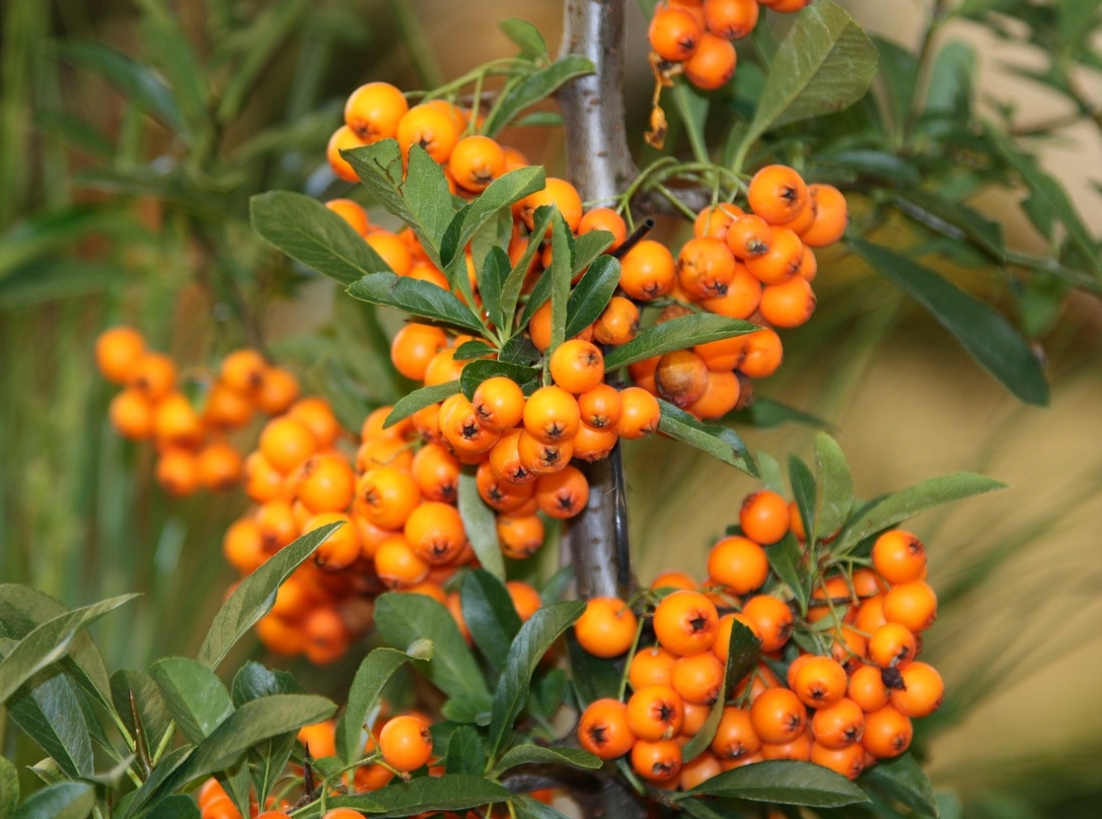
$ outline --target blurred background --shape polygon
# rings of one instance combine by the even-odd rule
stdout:
[[[514,16],[536,23],[554,49],[561,35],[561,6],[552,1],[186,0],[4,0],[0,10],[0,581],[31,584],[72,606],[135,590],[145,595],[130,616],[107,618],[95,631],[110,668],[143,666],[156,656],[194,651],[234,574],[221,557],[221,532],[248,504],[242,493],[173,501],[153,482],[149,448],[124,442],[110,430],[105,410],[113,391],[91,367],[94,337],[105,327],[124,322],[140,327],[154,345],[200,372],[237,345],[260,342],[351,419],[393,396],[394,385],[364,371],[362,356],[372,354],[364,313],[351,309],[327,283],[280,262],[249,229],[247,203],[250,194],[280,188],[340,196],[323,157],[347,93],[364,81],[383,78],[406,88],[429,88],[513,49],[495,22]],[[1033,337],[1053,387],[1051,407],[1027,407],[978,367],[934,322],[840,248],[821,258],[816,319],[786,337],[786,364],[758,393],[824,420],[839,437],[862,498],[901,489],[928,477],[963,470],[984,472],[1011,488],[917,518],[910,526],[927,544],[942,611],[924,649],[948,682],[947,705],[921,726],[918,747],[947,807],[974,818],[1095,817],[1102,792],[1102,715],[1094,683],[1102,669],[1102,426],[1102,311],[1096,297],[1072,292]],[[1056,57],[1029,39],[1029,20],[1006,18],[1007,31],[961,19],[938,28],[926,49],[963,43],[978,110],[1016,110],[1020,122],[1052,124],[1048,138],[1029,144],[1068,192],[1093,236],[1101,235],[1102,75],[1088,67],[1074,69],[1082,107],[1037,80]],[[704,574],[705,550],[732,520],[754,482],[703,456],[658,440],[626,451],[638,576],[676,567]],[[914,52],[923,48],[933,3],[840,0],[866,29]],[[1021,214],[1022,191],[991,186],[969,198],[977,210],[1003,222],[1011,246],[1043,255],[1047,242]],[[646,64],[645,15],[632,4],[628,40],[629,133],[641,140],[652,82]],[[739,429],[754,451],[809,457],[814,426]],[[515,128],[504,139],[561,174],[561,142],[555,133]],[[295,666],[315,689],[341,692],[356,662],[319,671]],[[948,267],[960,285],[1005,305],[1000,286],[977,272]],[[214,126],[198,126],[210,86],[219,88]],[[1097,44],[1099,3],[1081,0]],[[238,653],[275,662],[253,644]],[[1039,2],[1011,4],[1044,10],[1061,4]]]

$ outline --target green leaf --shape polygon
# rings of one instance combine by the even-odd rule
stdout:
[[[447,753],[445,757],[445,771],[449,774],[460,774],[481,775],[484,770],[486,761],[484,747],[477,731],[466,724],[453,731],[448,744]]]
[[[347,287],[347,292],[353,297],[366,302],[401,310],[421,319],[481,335],[485,330],[477,315],[452,293],[432,283],[407,277],[399,277],[391,273],[377,273],[363,278]]]
[[[802,568],[803,556],[800,546],[794,535],[790,531],[781,541],[766,550],[771,569],[795,592],[802,614],[806,615],[810,596],[810,579],[807,575],[806,570]]]
[[[512,264],[505,249],[499,246],[494,246],[489,251],[481,268],[479,280],[479,291],[490,320],[499,330],[507,333],[512,323],[512,315],[503,309],[503,290],[512,269]]]
[[[911,216],[916,208],[925,214],[923,223],[927,225],[930,218],[946,223],[962,238],[966,238],[996,261],[1006,263],[1006,248],[1002,228],[998,223],[988,219],[964,203],[948,201],[936,195],[912,189],[905,194],[896,195],[895,200],[903,212]],[[938,230],[954,236],[954,231]]]
[[[894,802],[899,802],[915,811],[918,815],[926,817],[937,817],[939,813],[936,795],[933,786],[925,772],[908,752],[894,759],[882,761],[864,771],[859,779],[859,784]]]
[[[565,328],[567,320],[567,305],[571,288],[571,274],[574,251],[574,242],[570,230],[561,214],[557,212],[552,223],[552,259],[551,268],[543,274],[550,278],[552,311],[551,322],[551,341],[548,353],[552,353],[565,339]]]
[[[772,61],[759,104],[739,152],[739,158],[744,157],[750,145],[767,130],[807,119],[841,111],[863,97],[877,73],[879,52],[867,36],[844,10],[829,0],[820,0],[800,11]]]
[[[1043,170],[1035,159],[1020,152],[1010,139],[998,129],[988,124],[985,128],[985,134],[1004,159],[1020,176],[1029,189],[1035,206],[1053,214],[1063,225],[1070,239],[1078,248],[1082,257],[1094,272],[1097,279],[1102,283],[1102,262],[1093,238],[1066,192],[1057,180]]]
[[[464,619],[475,643],[495,672],[500,673],[507,660],[510,648],[522,625],[511,598],[502,578],[482,569],[469,571],[464,577],[460,589],[460,598]]]
[[[80,782],[62,782],[43,789],[31,795],[14,813],[13,819],[85,819],[91,812],[95,804],[95,791],[91,784]]]
[[[401,149],[395,139],[384,139],[370,145],[342,152],[342,156],[347,160],[372,195],[385,209],[399,218],[413,229],[433,263],[442,269],[447,261],[441,254],[444,235],[456,214],[442,169],[420,146],[411,147],[408,174],[403,166]]]
[[[572,277],[576,278],[580,274],[610,248],[616,239],[611,232],[603,230],[593,230],[575,237],[575,255],[572,267]]]
[[[568,819],[567,816],[551,806],[525,795],[518,795],[514,797],[513,803],[518,819]]]
[[[511,647],[495,693],[490,731],[488,752],[491,760],[495,760],[528,697],[531,678],[536,666],[550,647],[585,611],[585,603],[578,601],[567,601],[539,609],[523,625]]]
[[[682,442],[695,447],[717,459],[753,476],[758,476],[757,467],[745,444],[735,431],[727,427],[703,422],[672,404],[659,398],[661,413],[659,424],[659,431]]]
[[[721,722],[724,708],[736,686],[756,668],[761,658],[761,642],[747,626],[737,621],[732,624],[732,628],[728,644],[728,659],[724,671],[722,694],[713,705],[704,726],[686,744],[683,749],[683,759],[686,763],[696,758],[709,747]]]
[[[254,230],[271,245],[301,263],[345,286],[355,283],[366,275],[390,271],[389,267],[353,228],[339,215],[311,197],[287,191],[271,191],[250,197],[251,220]]]
[[[272,737],[248,751],[248,761],[240,766],[246,781],[238,790],[247,810],[249,797],[248,783],[250,779],[262,803],[282,776],[297,742],[297,731],[289,731],[284,734]],[[304,694],[302,687],[289,672],[268,669],[255,661],[249,661],[235,674],[231,688],[231,698],[236,708],[252,700],[279,694]]]
[[[0,756],[0,819],[11,819],[19,802],[20,790],[18,772],[14,764],[5,757]]]
[[[137,791],[133,792],[125,808],[121,813],[122,819],[129,819],[141,813],[149,801],[162,794],[173,791],[186,784],[187,772],[186,764],[195,750],[194,746],[189,745],[172,750],[163,757],[150,775]]]
[[[483,126],[483,133],[492,137],[511,122],[521,111],[552,94],[561,86],[572,79],[592,73],[594,69],[592,62],[578,55],[567,54],[546,68],[533,73],[520,82],[508,88],[497,103],[494,111]]]
[[[515,18],[509,18],[498,23],[499,27],[506,36],[521,49],[523,56],[532,59],[547,59],[549,55],[547,44],[539,30],[535,25],[524,20]]]
[[[77,634],[104,615],[132,599],[138,595],[125,595],[61,614],[37,626],[14,646],[0,662],[0,704],[4,703],[29,679],[67,654]]]
[[[829,536],[837,532],[848,518],[854,502],[853,482],[848,465],[843,452],[835,439],[826,433],[816,433],[814,449],[815,453],[816,477],[819,488],[818,527],[821,534]]]
[[[836,555],[844,555],[867,537],[910,518],[922,512],[944,504],[1003,488],[1005,484],[981,475],[970,473],[955,473],[950,475],[929,479],[907,489],[873,500],[857,512],[833,544],[832,549]]]
[[[572,338],[580,333],[598,318],[608,305],[619,284],[620,272],[620,261],[612,256],[600,256],[590,266],[571,292],[567,303],[565,337]]]
[[[363,756],[366,740],[365,725],[372,711],[376,706],[383,690],[395,672],[411,659],[429,660],[432,656],[433,646],[429,641],[414,642],[417,657],[392,648],[378,648],[371,651],[359,666],[348,694],[348,704],[337,726],[336,743],[338,753],[346,763],[351,763]]]
[[[327,800],[326,808],[348,807],[378,814],[379,819],[447,811],[461,811],[493,803],[506,803],[513,795],[500,785],[480,776],[457,774],[448,774],[441,777],[419,777],[405,784],[396,779],[391,784],[366,796],[337,797]],[[300,815],[305,818],[319,815],[321,809],[319,804],[316,810],[312,807]]]
[[[970,121],[973,77],[977,74],[977,53],[971,45],[958,41],[949,41],[937,53],[929,72],[924,112],[927,116],[965,121]]]
[[[455,723],[474,724],[484,727],[489,726],[493,704],[492,696],[488,692],[484,694],[455,697],[448,699],[441,708],[441,712],[445,719]]]
[[[1049,402],[1049,389],[1042,366],[1028,343],[1006,318],[985,303],[966,293],[931,270],[886,247],[851,238],[849,246],[879,273],[924,307],[945,329],[949,331],[976,360],[1020,399],[1030,404],[1045,405]]]
[[[809,539],[814,538],[818,531],[818,494],[815,479],[809,468],[801,459],[793,455],[789,459],[789,477],[794,497],[800,512],[805,531]]]
[[[684,796],[707,795],[738,798],[744,800],[827,808],[870,802],[869,798],[855,785],[844,777],[826,768],[811,763],[786,760],[760,762],[722,773],[696,787],[684,792]]]
[[[306,692],[290,672],[269,669],[255,661],[247,661],[234,677],[231,687],[231,699],[235,707],[239,707],[253,700],[279,694],[300,694]]]
[[[303,726],[327,719],[335,713],[336,705],[326,698],[313,695],[276,694],[247,702],[222,721],[207,738],[200,742],[187,764],[187,776],[189,780],[221,771],[232,765],[251,747],[267,739],[297,730]]]
[[[501,758],[493,769],[497,775],[512,768],[524,765],[559,765],[588,770],[597,770],[603,765],[600,758],[582,749],[561,747],[547,747],[530,744],[522,744],[509,749]]]
[[[572,632],[568,633],[566,639],[571,675],[571,681],[579,706],[583,707],[599,699],[618,696],[621,675],[621,670],[618,664],[612,660],[595,657],[579,646]]]
[[[631,341],[612,350],[605,357],[606,370],[611,371],[645,359],[704,343],[754,332],[762,328],[749,322],[709,313],[698,313],[690,315],[681,316],[643,330]]]
[[[542,205],[533,213],[533,229],[528,236],[525,251],[511,270],[503,289],[503,311],[510,315],[515,314],[518,301],[534,257],[540,252],[541,245],[551,225],[556,209],[549,205]],[[532,302],[537,298],[534,292],[530,298],[522,317],[518,331],[525,327],[530,317],[540,305],[532,306]],[[511,327],[511,323],[506,327]]]
[[[423,595],[389,593],[377,598],[375,612],[376,624],[384,641],[391,646],[405,648],[421,637],[431,640],[434,647],[433,657],[427,661],[418,661],[414,664],[435,685],[450,697],[490,695],[477,664],[451,615],[445,607],[433,599]]]
[[[51,671],[39,675],[9,700],[6,707],[11,720],[49,755],[63,772],[71,778],[88,778],[94,775],[94,761],[91,741],[92,729],[82,708],[77,688],[68,676]]]
[[[201,813],[193,798],[184,794],[175,794],[164,799],[158,800],[157,804],[145,815],[149,819],[201,819]]]
[[[171,656],[154,663],[149,672],[160,689],[166,706],[173,719],[189,742],[198,744],[210,735],[234,710],[228,690],[209,667],[191,659]]]
[[[172,91],[151,67],[141,63],[123,53],[98,42],[69,40],[61,42],[58,52],[63,60],[97,72],[123,95],[161,122],[172,133],[189,136],[188,126],[178,107]]]
[[[211,669],[217,668],[236,642],[272,608],[278,588],[318,547],[341,524],[337,523],[319,527],[298,538],[271,557],[254,572],[242,580],[218,612],[197,654],[197,662]]]
[[[472,549],[485,570],[503,582],[505,577],[505,568],[496,530],[496,517],[494,511],[482,501],[478,491],[475,475],[472,471],[464,470],[459,474],[458,499],[458,509]]]
[[[497,348],[486,342],[480,340],[466,341],[454,350],[453,360],[458,361],[464,361],[477,359],[498,353]]]
[[[120,670],[111,676],[112,697],[115,710],[132,737],[136,737],[138,727],[142,730],[150,754],[155,750],[151,744],[158,742],[168,729],[171,719],[160,690],[151,676],[146,671],[128,670]],[[136,710],[140,726],[135,724],[133,710]],[[131,707],[131,691],[134,699],[134,708]]]
[[[460,391],[460,380],[455,380],[448,382],[415,390],[402,398],[396,403],[384,422],[384,429],[392,426],[426,407],[440,402]]]
[[[492,360],[478,360],[466,365],[461,374],[459,382],[464,394],[471,400],[478,386],[491,377],[503,376],[511,379],[528,392],[535,389],[539,378],[539,370],[533,367]]]
[[[892,41],[878,37],[873,37],[879,53],[880,78],[883,84],[885,102],[891,113],[891,118],[897,134],[901,135],[908,121],[914,98],[919,71],[918,59],[914,52]]]
[[[542,166],[531,166],[513,170],[494,180],[468,207],[454,218],[460,220],[456,245],[457,250],[465,247],[477,231],[502,208],[510,206],[524,197],[545,187],[545,172]],[[493,136],[484,129],[483,133]]]

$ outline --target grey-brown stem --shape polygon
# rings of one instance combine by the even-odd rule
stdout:
[[[623,58],[626,0],[566,0],[562,53],[582,54],[593,62],[595,72],[565,85],[558,96],[564,119],[568,173],[585,202],[609,203],[626,188],[637,172],[627,146],[623,92]],[[577,594],[584,599],[596,596],[627,596],[633,584],[628,547],[626,498],[619,445],[608,459],[588,466],[584,471],[590,485],[590,499],[584,512],[572,521],[568,531],[568,546],[563,555],[574,565]]]

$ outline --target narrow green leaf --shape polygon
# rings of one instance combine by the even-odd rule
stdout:
[[[963,122],[970,121],[973,92],[973,78],[977,75],[978,59],[976,49],[970,44],[957,40],[953,40],[944,44],[936,53],[929,72],[924,110],[924,116],[947,121],[957,119]]]
[[[610,351],[605,358],[606,370],[611,371],[645,359],[704,343],[754,332],[762,328],[749,322],[709,313],[698,313],[672,319],[661,324],[642,330],[633,340]]]
[[[111,676],[112,697],[115,710],[131,735],[135,737],[138,726],[142,729],[148,747],[159,740],[169,728],[171,719],[160,690],[151,676],[146,671],[120,670]],[[136,710],[140,726],[135,725],[133,710]],[[130,698],[133,693],[135,709],[132,709]],[[151,754],[154,749],[149,747]]]
[[[500,774],[512,768],[524,765],[559,765],[588,770],[596,770],[602,766],[602,761],[594,755],[582,749],[561,747],[547,747],[530,744],[521,744],[513,747],[505,753],[494,767],[495,773]]]
[[[539,29],[531,23],[521,19],[509,18],[498,23],[499,27],[506,36],[521,49],[523,56],[534,59],[548,59],[548,47]]]
[[[91,812],[95,804],[95,791],[91,784],[80,782],[62,782],[43,789],[31,795],[14,813],[13,819],[85,819]]]
[[[456,380],[415,390],[405,396],[396,403],[384,422],[384,429],[392,426],[426,407],[440,402],[460,391],[460,381]]]
[[[514,363],[533,367],[541,360],[541,354],[528,337],[519,332],[503,344],[498,360],[504,363]]]
[[[248,751],[248,759],[238,767],[245,781],[236,788],[240,800],[245,803],[244,808],[248,809],[250,781],[262,804],[282,776],[297,743],[297,731],[289,731],[260,742]],[[302,687],[290,673],[269,669],[254,661],[249,661],[235,674],[231,687],[231,698],[236,708],[250,701],[279,694],[304,694]]]
[[[729,414],[726,418],[737,423],[762,428],[771,428],[779,426],[785,423],[797,423],[820,428],[832,428],[831,424],[824,420],[808,413],[773,400],[764,398],[756,398],[749,407]]]
[[[552,306],[551,325],[551,341],[548,353],[552,353],[565,339],[565,328],[567,320],[567,305],[571,288],[571,275],[574,251],[574,242],[570,230],[561,214],[557,212],[552,223],[552,263],[550,268],[544,275],[549,276],[551,281],[551,302]]]
[[[254,661],[247,661],[235,675],[231,687],[231,699],[235,707],[239,707],[250,701],[264,697],[280,694],[300,694],[306,692],[290,672],[270,669]]]
[[[32,680],[9,700],[6,707],[11,721],[44,750],[63,772],[71,778],[91,778],[94,774],[94,760],[91,740],[92,729],[82,708],[77,687],[67,675],[44,673]]]
[[[853,480],[843,452],[835,439],[825,432],[816,433],[814,445],[817,483],[819,488],[818,523],[820,534],[830,536],[836,533],[846,521],[853,507],[854,499]]]
[[[1002,229],[999,223],[988,219],[964,203],[948,201],[939,196],[912,189],[905,194],[896,195],[895,200],[903,212],[910,215],[917,209],[923,212],[927,219],[932,218],[945,223],[986,253],[997,262],[1006,263],[1006,247]]]
[[[1020,176],[1039,205],[1054,214],[1063,225],[1071,240],[1078,248],[1082,257],[1091,268],[1098,280],[1102,282],[1102,260],[1099,256],[1095,241],[1065,190],[1056,179],[1042,169],[1035,159],[1021,152],[1006,135],[992,125],[986,125],[985,134],[1003,158]]]
[[[191,796],[184,794],[176,794],[160,800],[146,815],[150,819],[201,819],[201,813],[195,801]]]
[[[944,504],[1003,488],[1005,484],[981,475],[970,473],[956,473],[924,481],[909,488],[874,500],[856,512],[831,547],[836,555],[845,555],[866,537],[910,518],[922,512]]]
[[[541,165],[514,169],[493,181],[471,204],[468,208],[458,214],[456,219],[461,219],[456,248],[464,248],[480,228],[502,208],[510,206],[524,197],[545,187],[545,171]],[[487,130],[482,131],[488,135],[492,135]]]
[[[705,452],[715,458],[755,477],[758,475],[757,467],[745,444],[735,431],[727,427],[703,422],[672,404],[659,399],[661,414],[659,424],[659,431]]]
[[[0,662],[0,704],[4,703],[26,682],[37,673],[65,656],[68,652],[76,635],[104,615],[132,599],[138,595],[125,595],[61,614],[36,627],[16,644]]]
[[[901,135],[908,121],[919,75],[919,68],[917,56],[913,51],[890,40],[874,36],[873,41],[877,47],[879,55],[880,76],[884,91],[884,101],[891,113],[891,120],[897,134]]]
[[[620,270],[620,260],[610,256],[600,256],[595,260],[570,293],[567,308],[565,338],[572,338],[580,333],[598,318],[608,305],[619,284]]]
[[[336,705],[326,698],[313,695],[278,694],[247,702],[222,721],[207,738],[200,743],[186,765],[188,780],[204,776],[223,770],[236,762],[247,749],[269,738],[297,730],[303,726],[327,719],[335,713]]]
[[[358,282],[365,275],[389,272],[390,268],[351,226],[339,215],[311,197],[288,191],[271,191],[250,197],[251,220],[254,230],[271,245],[301,263],[345,286]]]
[[[18,772],[14,764],[5,757],[0,756],[0,819],[11,819],[19,802],[20,790]]]
[[[482,297],[483,303],[492,323],[501,331],[508,332],[512,322],[512,315],[503,309],[503,294],[505,285],[512,269],[512,264],[506,251],[501,246],[495,246],[490,249],[480,270],[479,285],[479,292]]]
[[[919,816],[936,818],[939,814],[937,799],[933,786],[925,772],[908,752],[894,759],[882,761],[866,769],[859,778],[860,785],[877,793],[894,802],[899,802],[915,811]]]
[[[844,777],[826,768],[807,762],[784,760],[762,762],[727,771],[684,793],[685,796],[706,795],[739,798],[744,800],[827,808],[870,802],[862,790]]]
[[[841,111],[863,97],[877,73],[878,55],[876,48],[862,30],[843,9],[829,0],[820,0],[800,11],[772,61],[760,101],[740,151],[740,156],[745,156],[748,147],[767,130],[810,118]]]
[[[795,592],[802,614],[806,615],[810,596],[810,579],[802,565],[803,555],[799,543],[790,531],[781,541],[766,550],[771,569]]]
[[[712,707],[704,726],[686,744],[683,749],[683,761],[688,762],[696,758],[710,746],[721,721],[725,706],[737,685],[758,666],[761,656],[761,642],[747,626],[737,621],[732,624],[732,628],[728,644],[728,659],[725,667],[721,693]]]
[[[459,383],[464,394],[468,399],[472,399],[475,391],[484,381],[492,377],[502,376],[510,378],[527,392],[534,389],[539,379],[539,370],[533,367],[510,363],[498,360],[479,360],[472,362],[464,367],[460,377]]]
[[[522,627],[512,645],[495,694],[490,732],[488,753],[491,759],[495,760],[522,709],[528,697],[531,678],[536,666],[550,647],[585,611],[585,603],[578,601],[568,601],[539,609]]]
[[[444,763],[446,774],[460,774],[479,775],[483,774],[486,762],[485,751],[480,736],[476,730],[467,725],[463,725],[454,731],[450,737]]]
[[[160,660],[151,666],[150,673],[160,689],[166,706],[174,721],[189,742],[198,744],[208,737],[234,710],[228,690],[207,665],[187,658],[172,657]]]
[[[164,756],[144,783],[130,797],[125,809],[120,811],[122,819],[130,819],[142,813],[147,804],[156,797],[171,793],[186,784],[187,772],[186,764],[195,750],[194,746],[189,745],[174,749]]]
[[[798,506],[805,531],[809,539],[815,537],[818,531],[818,494],[815,479],[810,469],[801,459],[793,455],[789,459],[789,477],[793,492],[794,499]]]
[[[398,217],[413,229],[433,263],[442,269],[446,262],[441,253],[445,235],[455,213],[442,168],[419,146],[413,146],[410,151],[408,171],[403,167],[402,152],[396,140],[384,139],[367,146],[341,152],[342,156],[347,160],[374,198],[388,211]]]
[[[460,599],[465,622],[474,642],[496,673],[500,673],[506,662],[510,648],[521,627],[521,622],[502,578],[483,569],[469,571],[464,577],[460,589]]]
[[[378,273],[361,278],[349,286],[346,291],[353,297],[369,303],[381,305],[406,312],[421,319],[481,335],[485,330],[477,315],[452,293],[432,283],[407,277],[400,277],[390,273]]]
[[[453,355],[453,360],[458,361],[474,360],[498,353],[497,348],[481,340],[466,341],[456,349]]]
[[[494,511],[481,500],[473,471],[465,470],[460,473],[458,492],[458,508],[472,549],[485,570],[503,582],[505,577],[505,566],[498,539],[496,528],[496,517]]]
[[[481,727],[489,726],[494,701],[489,693],[484,694],[454,697],[447,700],[441,708],[441,712],[444,718],[452,722],[464,724],[475,724]]]
[[[544,205],[537,208],[533,216],[533,229],[528,236],[525,250],[518,262],[513,266],[503,287],[502,304],[502,311],[510,317],[515,314],[518,301],[534,257],[539,252],[543,241],[551,225],[555,209],[549,205]],[[528,321],[525,317],[517,329],[522,330]],[[512,327],[512,320],[508,324],[499,326],[505,328]]]
[[[166,126],[170,132],[189,136],[189,128],[177,105],[173,92],[150,66],[141,63],[127,55],[100,42],[67,40],[60,44],[59,53],[63,60],[99,73],[125,97],[135,103]]]
[[[434,654],[429,661],[417,661],[414,665],[435,685],[450,697],[489,695],[487,688],[477,664],[451,615],[445,607],[427,596],[389,593],[377,598],[375,613],[376,624],[383,639],[389,646],[405,648],[421,637],[430,640],[434,647]]]
[[[429,660],[432,655],[432,643],[418,645],[418,655],[415,659],[405,652],[390,648],[378,648],[371,651],[359,666],[349,691],[347,708],[337,726],[336,741],[338,753],[346,763],[351,763],[363,756],[366,739],[365,725],[377,703],[385,686],[399,668],[412,659]]]
[[[396,779],[389,785],[366,796],[337,797],[327,801],[327,808],[348,807],[378,815],[380,819],[446,811],[463,811],[492,803],[506,803],[513,795],[500,785],[480,776],[457,774],[447,774],[441,777],[419,777],[405,784]],[[309,810],[300,815],[307,818],[320,814],[320,805],[316,811]]]
[[[1041,364],[1026,340],[1006,318],[985,303],[966,293],[931,270],[883,246],[852,239],[848,243],[869,265],[919,303],[947,330],[956,338],[972,357],[993,375],[1021,400],[1036,405],[1046,405],[1049,400],[1049,387]]]
[[[320,545],[341,523],[326,525],[310,531],[279,551],[240,583],[218,612],[198,652],[197,661],[211,669],[217,668],[233,646],[257,622],[271,610],[279,587]]]
[[[615,239],[612,233],[604,230],[593,230],[575,237],[575,255],[572,267],[572,277],[575,278],[594,262],[611,247]]]
[[[565,83],[577,77],[592,73],[594,69],[592,62],[578,55],[567,54],[546,68],[533,73],[523,80],[505,91],[503,97],[496,105],[495,110],[483,127],[483,132],[490,136],[494,136],[514,119],[524,109],[549,96]]]

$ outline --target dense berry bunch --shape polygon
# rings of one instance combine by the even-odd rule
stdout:
[[[811,0],[696,0],[663,0],[656,5],[648,32],[648,38],[652,51],[652,62],[658,71],[667,76],[680,73],[685,75],[695,87],[706,90],[714,90],[726,84],[733,77],[737,63],[737,55],[733,42],[750,34],[756,27],[763,5],[777,12],[792,13],[804,8]]]
[[[646,607],[646,628],[639,629],[635,612],[627,602],[611,598],[593,599],[575,627],[576,640],[590,653],[603,657],[624,657],[631,696],[592,702],[581,716],[577,733],[582,746],[606,760],[629,754],[637,774],[660,786],[690,788],[722,771],[761,760],[792,759],[815,762],[852,778],[878,760],[896,757],[908,748],[912,735],[911,719],[928,715],[940,705],[944,686],[936,669],[918,660],[922,633],[936,617],[936,595],[925,582],[926,556],[922,542],[904,530],[887,530],[874,541],[869,568],[840,563],[819,574],[804,618],[792,590],[771,571],[768,550],[791,533],[803,542],[799,511],[774,492],[762,491],[748,497],[741,508],[739,532],[716,542],[708,557],[709,578],[701,585],[682,572],[663,573],[639,599]],[[746,625],[760,644],[762,661],[722,700],[733,623]],[[682,749],[703,727],[712,708],[722,708],[722,717],[706,751],[683,762]],[[637,644],[637,634],[654,636]]]
[[[147,349],[145,339],[139,331],[124,325],[105,330],[97,341],[95,353],[99,370],[107,380],[125,387],[110,401],[109,418],[118,432],[131,440],[153,440],[157,449],[156,478],[169,494],[186,497],[201,487],[211,492],[228,490],[240,482],[243,472],[242,454],[226,439],[228,433],[248,425],[257,411],[268,415],[282,413],[298,398],[299,382],[290,371],[271,365],[255,350],[243,349],[232,352],[223,359],[216,374],[205,374],[195,380],[202,393],[198,410],[182,389],[175,361],[167,355]]]

